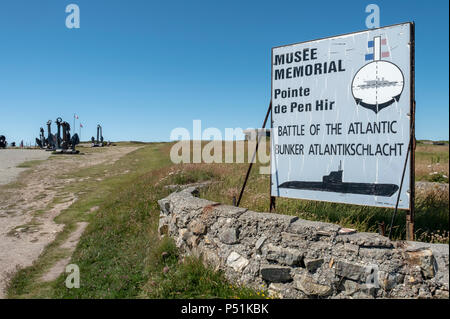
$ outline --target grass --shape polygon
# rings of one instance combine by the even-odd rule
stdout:
[[[30,168],[38,165],[43,162],[45,161],[43,160],[32,160],[21,163],[15,167],[19,168]]]
[[[169,158],[172,143],[144,143],[141,148],[123,157],[113,164],[102,164],[74,172],[61,177],[77,180],[64,187],[52,204],[60,203],[68,194],[74,194],[79,199],[54,220],[64,225],[64,229],[31,266],[21,270],[12,278],[8,291],[9,298],[256,298],[265,297],[264,293],[229,284],[223,274],[206,267],[196,258],[182,258],[171,239],[160,241],[157,234],[159,214],[158,200],[168,195],[170,190],[163,186],[173,184],[186,184],[209,180],[214,182],[201,190],[200,196],[218,202],[230,204],[239,194],[248,164],[172,164]],[[377,231],[379,221],[389,225],[393,210],[380,208],[279,198],[277,202],[277,212],[307,219],[331,222],[362,231]],[[448,243],[449,218],[448,195],[435,191],[416,198],[416,235],[418,240]],[[60,247],[80,221],[90,222],[70,260],[80,267],[81,286],[78,290],[65,288],[65,274],[60,275],[54,282],[43,283],[40,279],[59,259],[67,257],[68,252]],[[259,174],[261,163],[256,163],[250,176],[241,206],[257,211],[268,211],[270,175]],[[425,167],[432,161],[448,168],[448,150],[440,146],[418,144],[416,152],[416,168]],[[400,211],[396,219],[393,234],[395,239],[403,239],[405,213]],[[427,180],[427,174],[415,174],[419,180]],[[85,153],[104,150],[86,148]],[[91,208],[99,206],[98,210],[91,212]],[[133,142],[125,145],[138,145]]]
[[[277,198],[277,212],[295,216],[305,219],[335,223],[345,227],[354,228],[362,232],[377,232],[380,223],[390,225],[393,209],[323,202]],[[444,243],[449,243],[449,202],[448,193],[433,190],[416,196],[415,205],[416,209],[415,222],[416,230],[415,234],[417,239],[422,241]],[[216,182],[201,190],[200,196],[215,201],[231,205],[234,197],[238,198],[248,164],[192,164],[183,166],[180,175],[199,174],[213,176]],[[259,174],[261,163],[255,163],[245,190],[241,205],[255,211],[267,211],[269,207],[270,181],[270,175]],[[441,167],[448,170],[448,146],[418,145],[416,151],[416,171],[432,160],[438,158]],[[405,224],[406,212],[399,210],[393,228],[393,239],[405,239]],[[417,181],[428,181],[428,174],[416,174]]]
[[[259,298],[264,298],[265,291],[258,292],[241,286],[234,286],[228,283],[223,274],[203,265],[201,261],[197,258],[187,257],[181,262],[179,254],[173,240],[166,238],[161,241],[157,247],[150,250],[148,268],[153,270],[152,275],[147,283],[144,287],[140,297],[145,298],[173,299],[180,298],[232,298],[236,299]]]
[[[416,181],[423,181],[438,182],[449,183],[449,153],[448,144],[444,145],[439,145],[417,144],[416,149],[415,157]]]
[[[163,186],[174,181],[165,177],[178,169],[170,163],[169,156],[170,144],[156,143],[147,145],[123,157],[112,165],[104,164],[81,170],[64,177],[69,178],[81,178],[82,182],[72,183],[63,189],[62,193],[74,193],[79,198],[72,206],[61,213],[54,221],[64,224],[64,229],[48,247],[33,265],[18,271],[11,281],[8,290],[8,298],[192,298],[196,297],[209,298],[236,298],[259,297],[258,293],[242,287],[230,287],[222,274],[202,265],[198,259],[190,259],[180,262],[180,256],[170,241],[159,242],[157,231],[159,212],[158,200],[168,195],[170,191]],[[75,228],[78,221],[87,221],[89,224],[72,256],[71,263],[79,265],[81,277],[81,286],[78,290],[65,288],[65,275],[60,275],[54,282],[43,282],[39,279],[47,272],[56,261],[67,256],[67,251],[59,247]],[[189,176],[177,177],[178,181],[186,182],[211,178],[202,174]],[[161,250],[167,251],[169,257],[161,258]],[[91,207],[99,206],[98,211],[90,212]],[[164,267],[169,267],[169,272],[164,272]],[[104,177],[100,182],[96,179],[100,177]],[[127,175],[122,173],[128,169]],[[105,178],[105,170],[109,176]]]

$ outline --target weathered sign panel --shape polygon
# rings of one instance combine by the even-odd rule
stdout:
[[[273,48],[272,53],[272,125],[271,162],[272,180],[271,195],[275,196],[386,207],[395,207],[410,139],[410,126],[413,120],[411,109],[411,84],[410,80],[411,62],[411,23],[406,23],[388,27]],[[410,168],[409,160],[400,197],[399,208],[409,208]]]

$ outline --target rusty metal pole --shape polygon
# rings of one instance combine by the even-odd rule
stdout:
[[[416,107],[415,98],[415,30],[415,26],[412,22],[410,33],[410,57],[411,61],[410,70],[410,99],[411,133],[410,144],[411,142],[410,163],[410,208],[406,215],[406,240],[414,241],[415,229],[414,225],[415,209],[414,201],[415,199],[415,149],[416,145],[415,136],[415,105]]]
[[[276,198],[274,195],[273,197],[271,192],[272,188],[272,153],[270,153],[270,191],[269,189],[270,200],[269,211],[271,212],[275,212],[276,210]],[[273,114],[271,111],[270,118],[271,123],[270,127],[271,131],[270,132],[270,152],[272,152],[272,148],[273,128]]]
[[[236,206],[239,207],[249,176],[253,165],[253,161],[251,161],[248,168],[244,182],[243,186],[242,186],[241,190]],[[263,123],[262,128],[264,129],[270,113],[271,113],[272,105],[272,101],[270,101],[269,107]],[[254,158],[256,158],[257,150],[258,152],[259,143],[258,132],[256,135],[257,140],[255,150],[253,157]]]

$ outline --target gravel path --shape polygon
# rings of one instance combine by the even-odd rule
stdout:
[[[23,177],[19,177],[20,184],[16,187],[0,186],[0,299],[5,298],[4,288],[17,270],[32,265],[33,261],[37,259],[47,245],[53,242],[59,232],[63,230],[64,224],[57,224],[53,219],[70,206],[77,200],[75,194],[63,192],[65,186],[82,180],[75,178],[65,178],[64,175],[81,169],[101,164],[112,164],[126,154],[140,148],[134,147],[117,147],[103,148],[88,154],[58,156],[50,160],[44,161],[36,166],[31,168],[29,173]],[[28,150],[5,150],[0,150],[1,176],[2,182],[7,174],[2,171],[14,170],[13,163],[35,159],[43,159],[49,156],[51,152]],[[52,203],[57,196],[64,196],[56,203]],[[12,175],[8,171],[8,176]],[[60,270],[55,268],[55,272]]]
[[[52,153],[41,150],[17,149],[0,149],[0,185],[8,184],[16,179],[19,174],[28,168],[21,168],[15,167],[24,162],[34,160],[44,160],[48,158]]]

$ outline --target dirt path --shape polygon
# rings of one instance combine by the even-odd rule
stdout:
[[[62,231],[63,225],[54,223],[54,218],[59,215],[61,211],[71,206],[77,199],[74,194],[66,193],[62,195],[61,190],[65,185],[76,182],[76,179],[61,179],[60,175],[73,172],[79,169],[105,163],[113,163],[126,154],[135,150],[140,147],[124,147],[118,146],[103,149],[86,155],[67,156],[61,156],[45,161],[19,177],[20,188],[11,188],[7,185],[0,187],[0,299],[5,297],[5,288],[9,280],[18,269],[29,266],[36,260],[46,246],[54,240],[58,232]],[[64,196],[64,201],[59,201],[48,210],[49,205],[57,197]]]
[[[36,160],[43,160],[48,158],[52,153],[41,150],[17,149],[2,149],[0,152],[0,185],[7,184],[15,180],[20,173],[26,170],[26,168],[22,168],[16,167],[17,165],[27,161]]]

